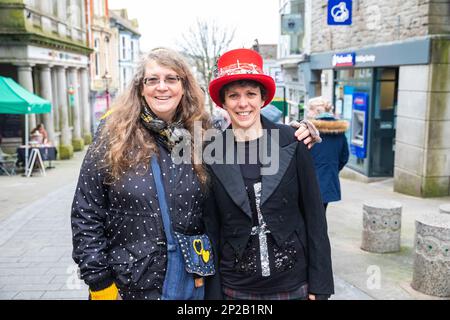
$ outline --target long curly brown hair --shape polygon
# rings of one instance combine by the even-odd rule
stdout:
[[[100,130],[100,140],[108,144],[99,147],[104,150],[104,166],[109,174],[107,181],[111,183],[121,177],[123,173],[131,169],[135,170],[144,169],[143,174],[147,171],[150,157],[158,152],[155,140],[146,128],[141,123],[140,116],[142,105],[142,98],[143,80],[147,64],[153,61],[159,65],[173,70],[181,77],[184,94],[177,108],[176,114],[190,133],[194,138],[194,122],[200,121],[202,125],[202,137],[205,130],[211,128],[210,114],[206,112],[204,104],[205,98],[203,91],[194,77],[185,59],[175,51],[165,48],[158,48],[151,51],[142,58],[138,65],[132,81],[126,90],[116,100],[111,107],[112,111],[105,119],[105,124]],[[208,178],[206,170],[196,153],[191,151],[191,162],[201,185],[206,185]]]

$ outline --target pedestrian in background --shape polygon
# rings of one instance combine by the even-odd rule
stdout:
[[[113,106],[112,110],[100,126],[93,144],[89,149],[82,165],[72,207],[73,259],[79,266],[82,279],[89,285],[90,299],[158,299],[171,300],[204,299],[204,277],[214,274],[213,255],[209,241],[203,230],[203,206],[208,187],[208,175],[200,159],[196,159],[196,152],[191,152],[191,162],[176,164],[170,153],[177,144],[190,140],[182,137],[194,137],[194,122],[200,122],[202,131],[211,128],[211,120],[204,107],[204,94],[185,61],[179,54],[171,50],[158,48],[146,55],[139,64],[131,84]],[[309,132],[303,127],[296,131],[299,138],[306,137],[310,142]]]
[[[334,293],[330,246],[325,215],[312,159],[305,145],[296,141],[293,129],[289,126],[273,123],[261,115],[261,109],[270,103],[275,93],[275,81],[262,71],[263,59],[255,50],[237,49],[224,53],[218,61],[218,73],[209,86],[210,96],[215,103],[228,111],[232,124],[223,134],[223,142],[228,140],[225,135],[234,135],[234,145],[224,148],[222,161],[210,165],[211,179],[211,191],[206,203],[204,218],[207,232],[212,241],[219,273],[207,279],[206,299],[254,300],[307,299],[326,299]],[[267,162],[262,155],[270,153],[274,163],[278,160],[279,166],[274,172],[264,172],[264,166]],[[233,164],[224,159],[236,159]]]
[[[322,139],[322,143],[314,145],[311,151],[319,183],[325,210],[327,209],[328,203],[341,200],[341,193],[339,177],[339,173],[347,163],[349,158],[349,153],[347,140],[345,134],[349,126],[348,122],[344,120],[338,120],[333,113],[333,106],[328,100],[322,97],[316,97],[308,100],[307,111],[307,117],[315,126],[319,131]]]
[[[43,144],[45,145],[49,143],[48,138],[48,134],[43,123],[39,123],[30,133],[30,141],[39,144]]]

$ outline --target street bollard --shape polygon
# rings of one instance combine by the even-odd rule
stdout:
[[[431,213],[416,220],[415,249],[413,272],[412,288],[418,291],[429,295],[441,297],[450,297],[450,216],[435,213]]]
[[[400,203],[394,201],[378,200],[371,200],[373,201],[368,201],[363,204],[363,225],[361,249],[375,253],[384,253],[400,251],[401,216],[402,206]]]

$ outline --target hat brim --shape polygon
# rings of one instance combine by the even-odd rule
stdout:
[[[275,94],[276,88],[273,78],[267,75],[261,74],[237,74],[225,76],[212,80],[209,86],[209,90],[210,96],[214,103],[218,106],[223,108],[223,104],[220,100],[220,89],[225,85],[232,82],[240,80],[252,80],[260,83],[265,87],[266,91],[266,98],[263,107],[269,104],[272,100]]]

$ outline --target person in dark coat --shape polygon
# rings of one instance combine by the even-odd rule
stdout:
[[[204,287],[194,274],[185,272],[185,263],[179,251],[179,244],[168,240],[168,233],[172,237],[177,232],[182,235],[199,235],[203,233],[202,210],[207,178],[207,173],[202,165],[196,165],[197,161],[178,164],[173,161],[170,151],[181,142],[180,137],[193,134],[195,120],[205,129],[209,127],[209,116],[204,109],[204,95],[185,60],[173,50],[158,48],[143,57],[129,87],[113,106],[113,111],[102,121],[93,144],[89,149],[82,165],[72,207],[73,258],[80,268],[82,279],[89,285],[90,299],[203,299]],[[155,158],[162,174],[158,174],[167,195],[158,197],[156,172],[150,166]],[[176,271],[168,271],[168,259],[173,256],[178,267]],[[170,218],[169,224],[164,223],[165,212]],[[171,295],[163,296],[168,289],[175,292]],[[168,207],[163,210],[160,200]],[[170,280],[170,287],[165,285]]]
[[[207,232],[212,241],[218,268],[216,274],[206,280],[206,299],[312,299],[326,299],[334,292],[330,245],[327,233],[327,223],[312,159],[306,146],[296,141],[292,127],[273,123],[261,115],[260,109],[270,103],[275,91],[274,79],[262,72],[262,58],[256,51],[245,49],[227,51],[218,61],[218,76],[210,83],[209,90],[213,102],[229,111],[232,125],[222,133],[222,141],[232,141],[223,146],[223,152],[218,152],[220,160],[210,165],[211,188],[205,206],[204,219]]]
[[[339,173],[347,163],[349,158],[349,152],[347,140],[345,134],[349,126],[348,122],[344,120],[338,120],[332,112],[333,108],[331,103],[322,97],[317,97],[309,100],[308,105],[307,116],[319,131],[323,142],[315,145],[311,150],[318,179],[325,210],[329,204],[327,203],[341,200],[341,193],[339,177]]]

